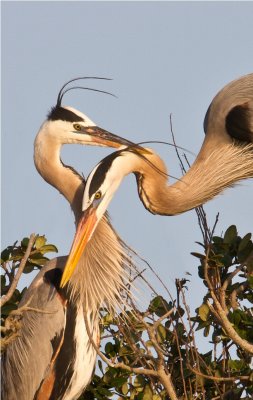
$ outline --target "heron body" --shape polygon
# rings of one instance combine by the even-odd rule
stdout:
[[[21,326],[18,337],[10,343],[2,359],[2,398],[8,400],[25,399],[64,399],[68,400],[78,398],[91,379],[96,356],[95,352],[89,342],[84,322],[83,309],[79,303],[78,307],[75,302],[68,300],[69,296],[66,291],[60,290],[57,282],[60,278],[66,261],[66,257],[59,257],[50,262],[37,276],[27,291],[19,306],[21,307],[27,304],[38,311],[24,311],[22,315]],[[94,340],[98,342],[98,324],[96,318],[88,315],[87,317]]]
[[[87,251],[80,259],[74,274],[64,289],[59,286],[67,257],[58,257],[48,262],[41,270],[28,289],[19,305],[28,307],[17,318],[22,319],[18,337],[9,344],[2,357],[2,398],[8,400],[70,400],[77,399],[90,381],[94,370],[96,354],[88,338],[85,322],[86,318],[94,341],[99,342],[98,308],[105,302],[111,308],[119,302],[119,292],[123,286],[124,269],[127,262],[126,247],[112,227],[107,216],[101,220]],[[128,142],[98,127],[86,116],[75,109],[58,104],[51,111],[39,131],[35,141],[34,152],[34,159],[37,170],[46,181],[60,191],[70,204],[75,216],[76,224],[80,218],[82,198],[85,181],[74,169],[63,164],[60,158],[60,149],[63,144],[75,143],[118,147]]]

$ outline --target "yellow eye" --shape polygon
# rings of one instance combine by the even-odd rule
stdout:
[[[75,130],[80,131],[81,129],[81,125],[79,124],[74,124],[73,126]]]
[[[99,191],[97,192],[96,193],[94,197],[96,198],[94,199],[100,199],[102,195],[103,194]]]

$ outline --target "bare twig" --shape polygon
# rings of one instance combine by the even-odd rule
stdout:
[[[2,297],[0,301],[0,305],[1,307],[8,301],[9,301],[13,294],[16,288],[20,278],[26,265],[26,263],[29,257],[32,248],[36,238],[36,234],[31,234],[26,251],[21,261],[17,272],[6,295]]]
[[[230,283],[231,283],[233,278],[241,271],[245,264],[240,264],[242,265],[238,265],[240,266],[238,267],[233,271],[232,271],[224,282],[222,286],[222,289],[225,291]]]
[[[153,324],[153,328],[156,329],[157,329],[157,328],[164,319],[169,317],[172,313],[176,311],[176,307],[173,307],[172,309],[167,312],[162,316]]]
[[[231,305],[234,310],[239,308],[239,305],[237,300],[237,296],[241,293],[245,291],[247,289],[249,285],[247,281],[242,283],[237,287],[237,288],[233,290],[230,296],[230,299]]]
[[[196,370],[189,364],[187,364],[187,368],[197,375],[198,375],[206,379],[211,380],[218,382],[229,382],[239,380],[244,381],[248,381],[250,378],[250,376],[241,376],[237,375],[236,377],[218,377],[207,375],[201,372]]]
[[[176,144],[175,137],[173,129],[172,120],[172,114],[170,114],[170,129],[171,133],[174,146],[178,159],[180,163],[180,165],[182,172],[186,173],[186,170],[179,154],[177,145]]]

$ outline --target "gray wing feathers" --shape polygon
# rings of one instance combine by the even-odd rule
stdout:
[[[6,400],[32,400],[41,383],[47,374],[55,349],[59,344],[64,332],[65,324],[65,306],[60,296],[53,285],[51,285],[43,279],[45,272],[56,267],[62,269],[65,263],[66,257],[61,257],[51,261],[42,269],[26,292],[19,306],[19,307],[26,306],[37,310],[35,311],[28,310],[22,312],[21,326],[18,337],[9,344],[2,358],[2,398]]]

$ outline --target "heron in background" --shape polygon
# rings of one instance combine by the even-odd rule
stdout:
[[[85,312],[93,340],[99,342],[99,329],[97,311],[103,302],[112,307],[118,304],[120,291],[124,286],[124,274],[128,264],[127,247],[114,230],[106,216],[101,221],[85,253],[78,262],[75,275],[74,273],[65,289],[58,287],[67,258],[63,256],[49,261],[32,282],[18,307],[26,305],[34,309],[22,312],[22,324],[17,338],[9,344],[2,358],[2,398],[8,400],[70,400],[77,399],[83,391],[92,377],[95,364],[96,354],[88,338],[84,318]],[[77,223],[81,215],[82,199],[85,183],[84,179],[72,168],[63,164],[60,155],[61,145],[74,143],[117,147],[133,144],[100,128],[85,115],[74,108],[62,106],[63,94],[77,87],[65,89],[67,84],[81,78],[77,78],[66,83],[59,93],[56,106],[52,108],[37,135],[34,146],[34,159],[37,170],[46,181],[60,191],[69,203],[73,211]]]
[[[93,170],[88,177],[83,198],[83,214],[80,220],[61,282],[61,287],[65,286],[75,271],[75,267],[93,235],[100,220],[103,216],[114,194],[124,177],[133,172],[136,176],[139,196],[147,210],[154,214],[173,215],[187,211],[204,203],[234,184],[240,180],[253,177],[253,74],[249,74],[230,83],[221,90],[214,98],[206,114],[204,122],[204,128],[206,135],[203,145],[194,163],[185,175],[173,185],[169,186],[167,182],[168,176],[166,167],[162,159],[152,149],[146,149],[146,154],[136,152],[134,148],[119,150],[103,159]]]

